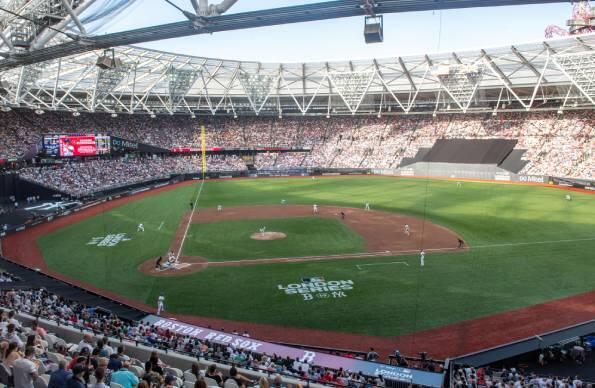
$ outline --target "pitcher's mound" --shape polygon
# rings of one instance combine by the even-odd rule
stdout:
[[[285,233],[277,232],[266,232],[262,233],[258,232],[257,233],[253,233],[250,238],[254,240],[264,241],[279,240],[284,239],[287,237]]]

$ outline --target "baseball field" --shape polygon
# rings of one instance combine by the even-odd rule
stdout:
[[[200,317],[204,323],[227,322],[227,330],[243,330],[241,323],[290,328],[373,337],[393,338],[455,325],[590,292],[595,290],[595,196],[572,191],[572,200],[565,200],[566,190],[537,186],[368,176],[356,177],[253,179],[195,182],[130,198],[123,202],[96,207],[92,214],[77,214],[74,219],[47,224],[17,241],[6,240],[5,248],[15,256],[26,253],[42,255],[41,268],[144,305],[154,306],[159,295],[165,296],[166,313]],[[179,255],[178,269],[156,270],[154,263],[161,255],[166,262],[169,250]],[[419,250],[425,249],[425,265],[421,267]],[[319,214],[313,214],[313,204],[319,205]],[[271,238],[257,238],[272,231]],[[365,202],[370,204],[370,212],[364,209]],[[190,202],[198,204],[192,213]],[[466,245],[459,247],[459,237]]]

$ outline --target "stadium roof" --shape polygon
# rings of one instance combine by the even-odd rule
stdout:
[[[129,46],[117,48],[114,55],[123,62],[120,67],[103,69],[95,65],[104,52],[95,51],[14,69],[1,73],[0,104],[6,107],[25,106],[33,109],[123,113],[168,114],[311,115],[401,113],[488,112],[507,110],[520,110],[592,108],[595,102],[595,35],[584,35],[528,44],[435,54],[351,61],[304,63],[260,63],[188,56]]]

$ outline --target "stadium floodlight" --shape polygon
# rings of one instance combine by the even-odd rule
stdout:
[[[111,117],[114,118],[118,117],[118,114],[117,113],[113,113],[112,112]]]
[[[80,112],[76,111],[75,111],[71,114],[75,117],[76,117],[80,116]]]
[[[156,115],[153,113],[151,113],[150,117],[154,119],[155,117],[156,119]]]

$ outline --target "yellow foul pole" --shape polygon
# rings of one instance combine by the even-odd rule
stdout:
[[[205,125],[201,126],[201,139],[202,159],[202,177],[203,181],[205,179],[205,175],[207,171],[207,167],[206,148],[206,130]]]

